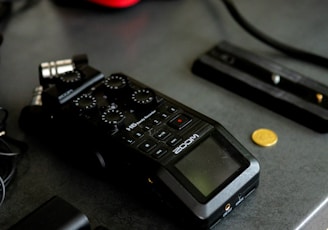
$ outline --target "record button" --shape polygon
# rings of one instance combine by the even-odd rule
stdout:
[[[178,130],[181,130],[182,129],[192,121],[192,119],[188,116],[184,114],[180,114],[177,116],[168,123],[170,126]]]

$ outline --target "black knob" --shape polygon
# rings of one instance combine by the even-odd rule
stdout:
[[[140,108],[140,109],[151,108],[155,105],[156,105],[156,96],[154,92],[150,89],[146,88],[141,88],[143,89],[138,89],[133,92],[131,96],[131,98],[134,104],[137,105],[137,109]]]
[[[125,117],[121,110],[115,109],[108,109],[110,110],[105,110],[101,115],[101,119],[102,121],[110,131],[117,131],[123,124]]]
[[[105,91],[106,95],[110,97],[117,97],[124,94],[124,93],[128,88],[128,82],[127,77],[121,74],[113,74],[111,75],[106,77],[104,81]]]
[[[63,83],[69,85],[69,86],[73,84],[73,85],[79,82],[82,78],[82,76],[80,72],[75,70],[73,71],[68,71],[61,74],[59,76],[60,83]]]
[[[97,106],[97,101],[95,97],[91,95],[87,94],[84,94],[80,96],[73,101],[73,104],[78,111],[81,112],[90,111],[96,108]]]

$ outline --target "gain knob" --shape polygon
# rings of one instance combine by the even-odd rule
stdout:
[[[157,104],[156,100],[156,96],[154,92],[150,89],[146,88],[141,88],[143,89],[138,89],[133,92],[131,96],[131,98],[133,102],[136,106],[136,109],[141,111],[153,108],[153,106]]]
[[[115,109],[110,109],[105,111],[101,114],[101,119],[104,124],[106,124],[106,127],[110,129],[109,130],[114,132],[118,130],[123,124],[125,117],[121,110]]]
[[[80,80],[81,82],[82,77],[80,72],[75,70],[71,71],[68,71],[61,74],[60,73],[58,80],[59,78],[60,83],[65,84],[68,86],[71,86],[77,84]]]
[[[107,96],[112,97],[117,97],[121,95],[124,95],[124,93],[128,88],[128,82],[127,77],[121,74],[113,74],[111,75],[106,77],[104,81],[105,91]]]
[[[94,110],[97,106],[97,101],[95,97],[91,95],[87,94],[83,94],[74,100],[73,103],[74,107],[80,112],[86,112]]]

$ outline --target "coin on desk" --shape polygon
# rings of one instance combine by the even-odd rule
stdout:
[[[252,139],[254,142],[255,143],[260,146],[267,147],[272,146],[276,144],[278,140],[278,135],[277,137],[276,133],[269,129],[268,129],[263,128],[255,130],[252,134]]]

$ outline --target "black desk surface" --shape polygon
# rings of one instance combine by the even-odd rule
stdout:
[[[8,135],[27,142],[30,150],[19,162],[17,175],[8,190],[4,204],[0,208],[0,229],[6,229],[54,195],[60,196],[77,207],[88,216],[93,227],[101,224],[112,230],[129,229],[179,229],[172,221],[149,208],[133,195],[134,191],[117,188],[112,183],[106,183],[67,164],[57,157],[54,148],[27,134],[18,127],[18,119],[21,109],[30,102],[32,91],[38,84],[38,66],[41,62],[69,58],[74,54],[87,53],[90,64],[104,73],[124,72],[129,75],[220,122],[259,160],[261,167],[260,185],[256,192],[218,225],[215,229],[257,229],[293,229],[298,227],[308,229],[326,229],[328,225],[327,217],[328,177],[327,134],[320,134],[222,88],[191,74],[191,65],[195,58],[223,39],[259,54],[263,55],[323,83],[328,85],[328,70],[292,59],[265,45],[252,37],[237,25],[220,2],[215,0],[189,1],[184,0],[144,1],[131,9],[119,11],[104,11],[92,9],[59,6],[50,1],[39,1],[23,11],[19,1],[14,6],[14,12],[3,31],[5,40],[0,48],[0,105],[10,111],[7,126]],[[257,28],[287,43],[328,57],[327,39],[328,35],[328,2],[311,0],[291,1],[248,0],[235,2],[241,11]],[[278,144],[269,148],[262,148],[253,143],[250,136],[254,130],[262,127],[274,130],[279,136]]]

